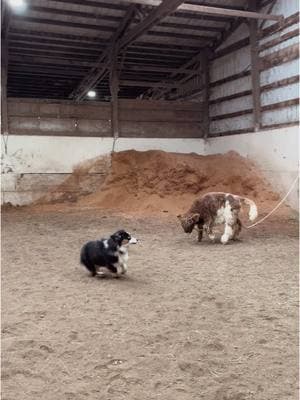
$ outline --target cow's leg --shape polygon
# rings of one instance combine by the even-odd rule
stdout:
[[[197,226],[198,230],[198,242],[201,242],[203,237],[203,229],[204,229],[202,224],[198,224]]]
[[[231,239],[233,235],[233,231],[232,226],[227,223],[225,223],[225,229],[223,234],[221,238],[221,243],[226,244]]]
[[[206,227],[206,231],[208,235],[209,239],[213,241],[215,239],[215,235],[213,231],[213,228],[214,226],[212,222],[211,222],[207,224]]]
[[[242,224],[239,218],[237,218],[236,222],[233,227],[233,233],[232,240],[236,240],[241,231],[242,227]]]

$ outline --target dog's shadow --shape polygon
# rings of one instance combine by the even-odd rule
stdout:
[[[145,286],[149,284],[150,283],[146,280],[136,276],[128,274],[126,274],[119,276],[115,276],[112,274],[107,274],[101,275],[97,275],[93,277],[89,275],[86,277],[87,279],[86,281],[91,283],[92,284],[102,284],[106,286],[107,285],[116,285],[124,287],[133,287],[135,288]]]

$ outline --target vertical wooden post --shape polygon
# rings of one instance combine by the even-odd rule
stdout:
[[[203,82],[204,87],[203,90],[203,127],[204,133],[203,138],[206,139],[209,137],[210,131],[209,106],[209,79],[210,81],[209,72],[209,62],[208,53],[206,50],[201,58],[201,63],[200,67],[202,68]]]
[[[7,96],[7,80],[8,60],[8,56],[7,41],[2,39],[1,44],[1,56],[2,60],[1,75],[1,131],[4,136],[8,134],[8,119]]]
[[[1,34],[2,38],[1,39],[1,131],[4,136],[8,134],[9,130],[8,121],[7,92],[7,86],[8,64],[8,36],[10,20],[10,13],[7,4],[1,2],[1,9],[2,19]],[[6,140],[4,140],[5,146],[5,153],[7,153],[7,149]]]
[[[118,99],[119,85],[119,81],[117,65],[117,56],[118,52],[115,48],[112,53],[111,60],[110,81],[111,103],[111,121],[112,135],[114,139],[114,145],[117,138],[119,137],[119,108]],[[114,146],[113,147],[114,152]]]
[[[248,21],[249,25],[250,44],[251,60],[251,78],[252,88],[253,110],[253,119],[254,131],[259,131],[261,126],[261,110],[260,87],[260,71],[259,67],[258,36],[258,23],[256,19],[252,19]],[[251,8],[256,10],[256,0],[253,1],[255,2],[251,2]]]

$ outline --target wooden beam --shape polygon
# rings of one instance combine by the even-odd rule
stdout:
[[[110,64],[110,59],[112,47],[116,49],[116,43],[124,33],[124,32],[130,24],[135,14],[135,7],[133,6],[128,9],[128,10],[122,22],[119,26],[117,30],[112,37],[106,49],[100,56],[94,66],[78,86],[69,96],[69,98],[74,98],[78,101],[82,99],[86,94],[86,92],[94,86],[100,78],[106,75],[108,68]]]
[[[176,10],[183,2],[182,0],[164,0],[160,5],[151,12],[142,22],[137,25],[123,37],[120,41],[120,48],[123,48],[129,45],[133,42],[139,37],[148,31],[161,20]]]
[[[8,119],[7,96],[7,87],[8,65],[8,37],[10,21],[10,13],[8,9],[7,5],[2,3],[1,6],[2,12],[1,43],[1,132],[4,136],[9,134],[9,130]],[[4,149],[7,154],[7,145],[5,140]]]
[[[118,99],[119,85],[119,81],[117,63],[117,57],[118,49],[114,48],[112,52],[111,59],[110,83],[111,103],[111,121],[112,135],[114,139],[114,144],[115,146],[115,141],[119,136],[119,110]],[[112,151],[114,153],[114,145]]]
[[[18,63],[18,65],[27,64],[32,64],[34,67],[37,64],[47,64],[47,66],[52,64],[62,66],[87,67],[91,67],[95,64],[90,61],[75,61],[64,59],[55,59],[55,60],[51,57],[38,57],[23,56],[15,54],[10,56],[10,61],[13,63]],[[192,69],[180,68],[173,68],[152,66],[134,65],[126,64],[123,66],[123,70],[137,72],[148,72],[169,73],[188,74],[192,72]],[[104,63],[99,65],[103,68]],[[68,73],[66,69],[63,70],[66,71],[66,75]],[[81,71],[78,72],[80,75]]]
[[[1,117],[2,115],[1,122],[1,131],[3,135],[7,135],[8,133],[8,123],[7,102],[7,86],[8,54],[8,49],[7,44],[2,38],[1,45],[1,57],[2,61],[1,72]]]
[[[244,71],[225,77],[227,78],[223,78],[210,83],[210,87],[214,87],[219,86],[226,83],[231,82],[237,79],[243,78],[249,76],[251,73],[251,71],[247,70],[248,71]]]
[[[252,89],[253,111],[253,126],[255,132],[260,130],[261,124],[261,104],[260,81],[259,55],[258,27],[257,20],[249,20],[250,49],[251,61],[251,75]],[[252,0],[251,7],[257,8],[256,7],[257,0]]]
[[[153,26],[172,12],[177,9],[179,5],[184,2],[181,0],[164,0],[161,5],[152,11],[141,23],[137,25],[125,35],[124,34],[135,14],[135,8],[130,8],[127,13],[121,25],[111,39],[110,43],[107,50],[103,52],[98,61],[100,63],[104,62],[105,66],[100,68],[96,66],[90,72],[80,84],[77,89],[71,93],[69,97],[79,100],[85,95],[86,91],[91,88],[104,77],[109,66],[109,53],[112,46],[113,46],[119,51],[121,51],[135,41],[135,40],[146,32]]]
[[[297,83],[299,83],[299,75],[296,75],[291,77],[282,79],[278,81],[273,82],[269,84],[264,85],[260,87],[261,92],[269,91],[277,88],[282,87],[288,86]],[[231,95],[216,98],[216,99],[210,101],[209,104],[211,105],[229,101],[235,99],[246,96],[252,95],[252,90],[243,90],[245,91],[238,92]]]
[[[203,57],[201,61],[201,63],[203,74],[203,85],[204,83],[203,90],[203,129],[204,133],[203,138],[206,139],[209,137],[210,126],[209,111],[209,99],[210,95],[209,90],[209,83],[210,79],[209,68],[209,61],[208,52],[204,52]]]
[[[198,53],[191,59],[179,68],[191,68],[191,70],[190,74],[189,74],[181,80],[178,82],[182,85],[186,81],[191,79],[195,74],[199,73],[199,69],[192,68],[196,64],[198,64],[202,56],[203,49],[202,52]],[[158,99],[162,99],[168,92],[168,90],[159,91],[159,93],[156,89],[152,94],[152,98]],[[178,74],[176,70],[175,72],[171,74],[169,78],[174,79],[175,79]],[[145,94],[149,94],[148,92]]]
[[[295,24],[299,24],[299,12],[293,14],[279,22],[271,25],[265,28],[260,30],[260,38],[265,38],[265,37],[273,34],[289,27]]]
[[[297,42],[296,44],[294,44],[274,52],[268,55],[261,58],[260,59],[260,70],[264,70],[275,67],[276,66],[293,60],[299,58],[299,46]]]
[[[125,80],[121,80],[120,83],[121,86],[143,87],[168,88],[176,88],[180,87],[180,84],[175,82],[174,83],[164,82],[163,81],[159,82],[143,81]]]
[[[284,34],[277,38],[271,40],[261,45],[260,46],[259,50],[260,52],[277,45],[294,37],[299,36],[300,32],[299,28],[296,28],[295,30],[287,32],[288,33]]]
[[[128,71],[143,72],[143,71],[148,72],[170,73],[183,74],[187,74],[191,73],[192,69],[180,68],[172,68],[164,67],[148,66],[128,65],[124,65],[124,70]]]
[[[244,18],[259,19],[279,21],[282,19],[282,15],[271,15],[262,13],[246,11],[234,9],[230,9],[218,7],[214,7],[192,4],[183,4],[178,7],[178,11],[186,11],[194,13],[199,13],[209,15],[219,15],[223,17],[233,17]],[[163,3],[159,0],[120,0],[126,3],[136,4],[140,4],[154,6],[158,6]]]
[[[54,57],[39,56],[33,57],[35,56],[29,56],[13,54],[10,57],[10,61],[16,63],[18,63],[18,65],[27,64],[47,64],[47,66],[52,65],[50,64],[56,65],[82,67],[90,67],[94,65],[94,63],[89,61],[84,61],[78,60],[80,61],[74,61],[66,59],[52,58]]]
[[[113,28],[109,26],[105,26],[100,24],[99,25],[80,23],[76,22],[59,20],[52,18],[54,19],[35,17],[31,17],[18,15],[14,15],[14,20],[15,22],[20,24],[20,25],[25,22],[32,24],[38,23],[39,24],[58,26],[67,27],[77,28],[80,29],[91,30],[99,32],[103,31],[104,32],[112,32]]]
[[[299,98],[295,98],[293,99],[292,99],[280,102],[269,104],[261,107],[261,112],[271,111],[284,108],[288,108],[299,104]],[[252,108],[248,108],[240,111],[229,113],[216,115],[211,118],[212,121],[216,121],[225,119],[229,119],[245,115],[250,114],[254,111]]]
[[[226,30],[221,34],[220,38],[215,41],[213,46],[214,47],[210,48],[210,52],[208,55],[210,59],[214,58],[216,49],[240,26],[243,21],[243,20],[235,18],[230,24],[227,30]],[[192,59],[182,66],[182,68],[188,68],[192,66],[196,63],[201,59],[203,51],[202,49],[200,52],[195,55]],[[167,91],[161,91],[159,94],[156,90],[151,95],[157,98],[163,98],[167,93]],[[197,73],[196,69],[189,77],[185,77],[184,79],[190,79],[191,77]],[[173,78],[177,75],[172,73],[171,78]]]

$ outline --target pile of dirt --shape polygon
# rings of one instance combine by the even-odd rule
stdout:
[[[75,167],[72,174],[59,185],[49,191],[47,194],[36,201],[35,205],[66,203],[75,203],[82,197],[95,192],[102,186],[109,171],[110,165],[110,156],[105,156],[103,157],[97,157],[86,161]]]
[[[110,171],[104,180],[95,180],[95,176],[91,175],[91,170],[100,160],[90,163],[86,166],[78,168],[66,182],[38,202],[41,204],[62,202],[66,200],[62,193],[65,186],[75,185],[77,195],[72,198],[80,208],[103,208],[115,211],[148,213],[163,212],[174,214],[187,209],[195,198],[210,191],[224,191],[246,196],[255,200],[261,208],[268,210],[278,201],[278,195],[273,192],[253,163],[234,152],[221,155],[200,156],[194,153],[189,154],[169,153],[157,150],[142,152],[131,150],[115,153],[112,157]]]

